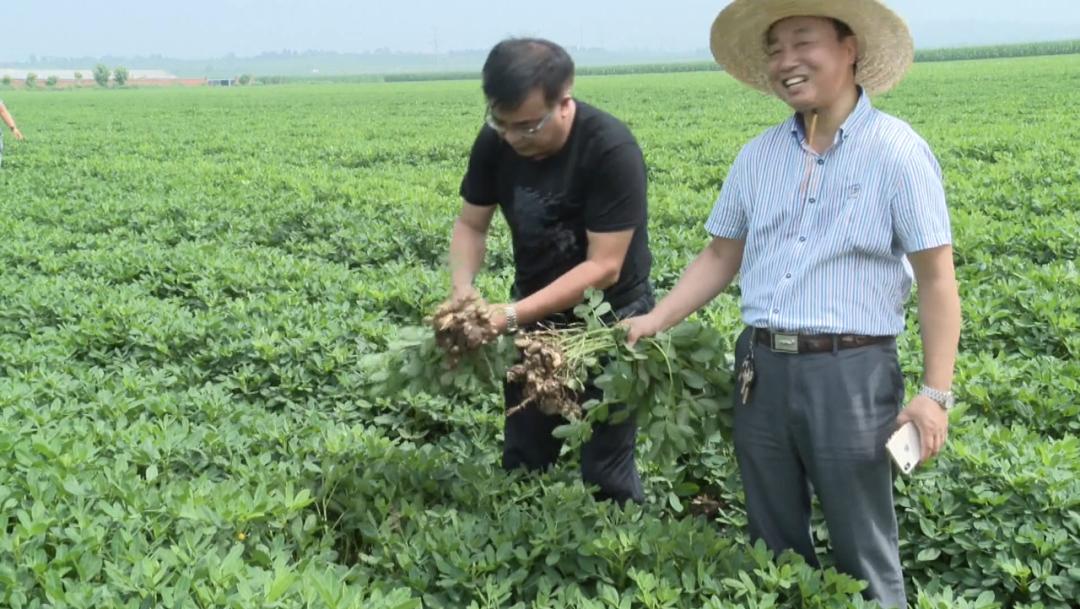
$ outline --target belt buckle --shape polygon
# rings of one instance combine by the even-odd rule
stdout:
[[[771,347],[773,351],[789,353],[798,353],[798,334],[771,333]]]

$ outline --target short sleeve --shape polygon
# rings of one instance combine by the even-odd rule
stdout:
[[[498,149],[501,142],[496,132],[492,129],[485,126],[478,135],[472,147],[466,172],[462,180],[459,192],[462,198],[468,203],[480,206],[489,206],[498,204],[497,162]]]
[[[628,142],[616,146],[602,155],[591,181],[586,200],[584,213],[586,229],[592,232],[615,232],[644,225],[647,215],[647,179],[643,156],[636,143]]]
[[[747,190],[745,166],[748,148],[744,147],[736,158],[727,176],[723,182],[719,196],[705,225],[706,230],[714,237],[733,239],[744,239],[748,231],[746,194]]]
[[[950,222],[939,164],[926,143],[922,140],[906,155],[900,159],[897,180],[897,189],[891,203],[891,211],[896,239],[904,253],[910,253],[950,244],[952,240]]]

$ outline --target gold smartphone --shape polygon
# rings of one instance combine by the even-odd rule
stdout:
[[[892,434],[886,444],[888,452],[903,474],[910,474],[919,462],[921,454],[921,443],[919,433],[914,423],[909,421],[902,426]]]

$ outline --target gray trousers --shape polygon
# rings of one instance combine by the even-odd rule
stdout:
[[[886,606],[907,607],[898,548],[898,529],[894,506],[892,464],[884,447],[904,398],[904,383],[898,363],[895,340],[882,343],[824,353],[789,354],[771,351],[767,345],[754,344],[756,380],[749,402],[743,406],[735,395],[734,444],[745,491],[750,537],[763,540],[775,553],[791,548],[813,565],[818,565],[810,532],[811,490],[816,493],[821,503],[838,570],[870,582],[863,595]],[[749,348],[749,329],[740,336],[736,346],[736,367]]]

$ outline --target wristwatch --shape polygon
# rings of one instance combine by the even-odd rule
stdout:
[[[954,395],[951,391],[944,392],[928,386],[924,384],[919,391],[919,395],[923,395],[928,397],[937,403],[947,412],[953,407],[955,402]]]
[[[504,310],[504,315],[506,319],[506,333],[515,333],[518,329],[518,324],[516,311],[513,305],[507,305]]]

